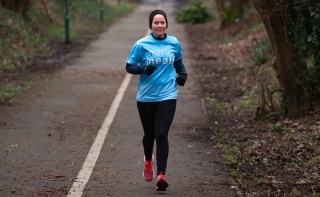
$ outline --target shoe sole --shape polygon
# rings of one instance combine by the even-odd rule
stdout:
[[[169,185],[168,182],[163,179],[161,179],[157,182],[156,187],[157,185],[156,190],[157,191],[166,191],[166,188],[170,186]]]

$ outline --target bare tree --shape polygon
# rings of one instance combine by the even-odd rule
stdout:
[[[43,0],[41,0],[41,3],[46,14],[50,22],[53,23],[53,20],[50,14],[49,10],[47,6],[47,2],[46,2]]]
[[[223,16],[224,8],[225,10],[224,1],[222,0],[216,0],[216,3],[219,14],[220,20],[220,29],[222,29],[227,26],[228,22],[227,21]]]
[[[222,29],[229,25],[228,24],[232,23],[234,19],[238,18],[242,18],[244,11],[244,7],[248,2],[248,0],[231,0],[227,1],[223,0],[214,0],[216,1],[217,9],[219,13],[220,21],[220,29]],[[227,12],[227,9],[235,9],[235,13],[233,12]]]
[[[27,12],[31,3],[31,0],[0,0],[1,5],[5,8],[13,10],[14,12],[23,16],[26,15]]]
[[[286,116],[293,118],[298,117],[305,114],[311,110],[311,95],[307,88],[305,88],[297,77],[300,71],[295,66],[295,62],[293,50],[293,45],[292,41],[288,38],[285,24],[283,14],[283,9],[281,5],[281,0],[252,0],[253,4],[257,10],[263,22],[267,32],[271,44],[274,57],[273,58],[273,66],[276,71],[279,82],[282,88],[285,99],[287,102],[287,109]]]

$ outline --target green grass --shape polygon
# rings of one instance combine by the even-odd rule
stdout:
[[[223,154],[222,153],[222,157],[230,166],[230,171],[233,177],[238,180],[238,181],[243,179],[244,174],[240,171],[240,168],[244,165],[238,161],[238,158],[241,153],[237,147],[233,146],[234,147],[230,147],[226,149],[225,150]]]
[[[14,63],[11,62],[11,60],[4,57],[0,57],[0,66],[1,64],[0,71],[0,75],[2,71],[10,72],[11,71],[15,70],[15,66]]]
[[[255,103],[253,99],[252,98],[248,98],[246,99],[240,99],[236,100],[237,106],[251,108],[255,106]]]
[[[0,7],[0,78],[5,79],[4,75],[21,71],[27,66],[28,60],[37,57],[49,57],[55,49],[53,44],[57,42],[63,43],[65,38],[65,1],[59,0],[55,1],[47,1],[46,7],[49,11],[48,15],[40,1],[36,1],[33,3],[25,17],[20,16],[9,10]],[[100,21],[100,1],[84,0],[78,0],[76,1],[69,1],[70,35],[70,39],[71,43],[81,39],[88,39],[95,38],[109,26],[113,22],[124,14],[130,12],[136,5],[128,1],[124,1],[120,4],[104,4],[104,20]],[[15,96],[24,89],[27,85],[16,85],[0,80],[0,102],[8,100]],[[29,82],[18,82],[23,84]]]
[[[226,149],[224,153],[223,152],[222,157],[226,160],[228,164],[234,164],[238,163],[237,157],[240,153],[240,152],[237,147],[231,147],[227,149]]]
[[[253,56],[254,64],[258,66],[264,65],[266,63],[271,61],[271,50],[270,41],[269,43],[268,39],[262,39],[257,45],[257,46],[252,49],[251,52]]]
[[[17,65],[19,58],[31,58],[40,55],[46,47],[50,47],[51,41],[58,41],[63,42],[65,37],[65,6],[64,1],[47,1],[47,7],[49,10],[49,15],[45,12],[41,3],[33,3],[26,17],[24,18],[4,8],[0,8],[0,38],[0,51],[1,55],[0,66],[0,71],[7,68],[3,65],[13,61]],[[134,7],[134,3],[123,3],[119,5],[111,5],[105,4],[104,9],[104,20],[100,22],[100,2],[89,0],[82,0],[80,1],[71,1],[69,7],[70,29],[70,38],[74,40],[88,37],[91,38],[106,29],[108,25],[125,13],[131,11]]]
[[[8,101],[13,98],[18,94],[27,88],[31,87],[34,84],[35,78],[33,79],[25,80],[20,83],[14,84],[15,83],[11,83],[5,84],[0,86],[0,103],[3,103]]]
[[[6,84],[8,85],[0,86],[0,102],[4,102],[10,100],[12,98],[22,90],[22,86],[14,86],[16,85]]]

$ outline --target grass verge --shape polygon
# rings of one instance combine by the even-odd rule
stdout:
[[[100,1],[83,0],[81,1],[69,1],[70,41],[72,42],[68,47],[65,43],[65,13],[66,7],[64,1],[34,1],[28,11],[27,15],[23,17],[14,13],[13,11],[0,7],[0,55],[0,104],[5,103],[25,89],[26,87],[30,87],[30,77],[25,77],[30,74],[33,82],[34,76],[31,75],[48,68],[39,68],[46,65],[39,65],[36,70],[34,66],[36,59],[48,59],[63,55],[73,49],[71,45],[82,45],[82,48],[102,32],[113,22],[125,14],[130,12],[135,6],[134,1],[123,1],[119,4],[116,0],[106,2],[101,10]]]

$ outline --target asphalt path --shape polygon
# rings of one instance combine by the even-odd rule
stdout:
[[[85,50],[77,60],[63,69],[34,84],[31,88],[13,99],[10,106],[1,106],[0,112],[0,196],[8,197],[13,196],[117,196],[121,197],[134,196],[156,196],[160,195],[177,197],[220,196],[237,196],[235,186],[229,174],[218,156],[218,149],[194,137],[198,130],[208,127],[206,114],[198,94],[199,90],[190,66],[192,60],[188,59],[188,44],[183,25],[176,24],[174,20],[175,8],[180,4],[173,0],[149,0],[142,3],[132,13],[116,22]],[[142,176],[143,165],[142,128],[137,110],[135,97],[137,86],[138,76],[127,74],[125,70],[125,60],[134,42],[148,33],[148,16],[151,11],[159,7],[167,12],[169,24],[168,34],[176,36],[181,43],[183,51],[185,64],[189,75],[187,83],[184,87],[179,87],[179,95],[176,114],[169,135],[170,151],[167,172],[167,178],[170,186],[166,192],[158,193],[155,189],[155,182],[145,182]]]

